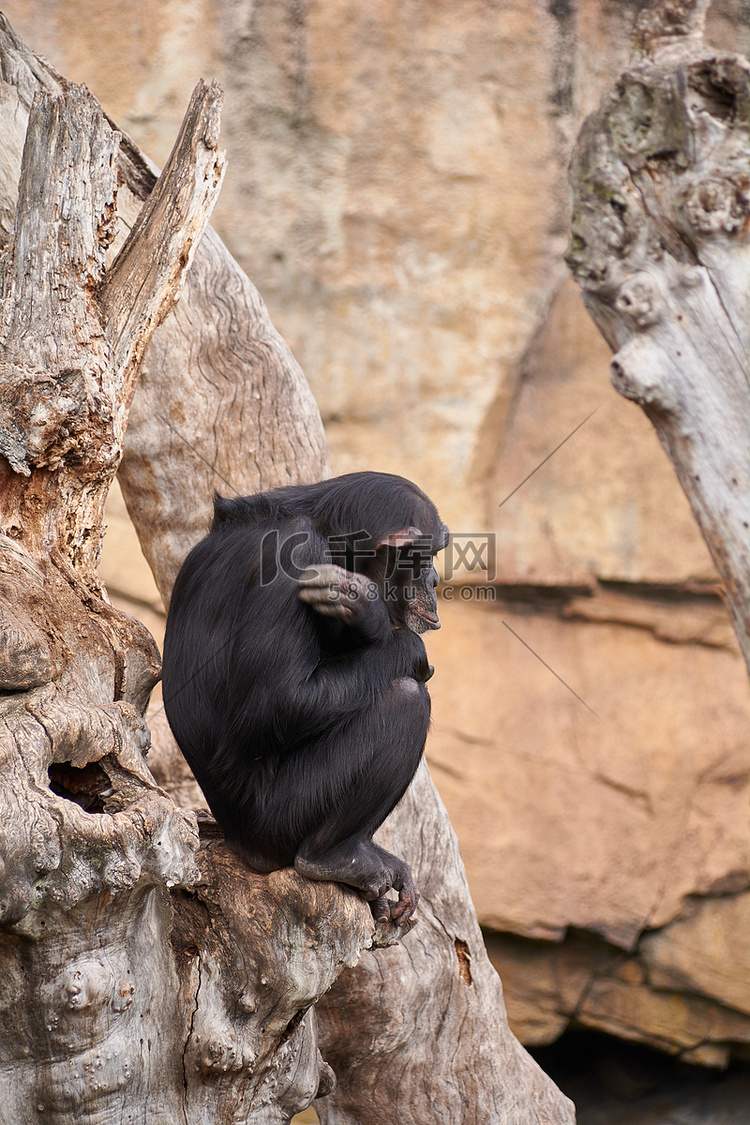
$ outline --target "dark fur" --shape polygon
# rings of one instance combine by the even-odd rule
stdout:
[[[406,920],[419,897],[406,864],[374,844],[371,837],[405,792],[419,764],[429,723],[428,667],[422,638],[408,626],[436,627],[432,555],[445,545],[447,532],[430,500],[410,482],[388,474],[356,473],[309,486],[295,486],[237,500],[217,497],[212,531],[189,555],[177,579],[168,616],[164,655],[164,700],[171,728],[229,842],[255,867],[265,871],[292,865],[312,878],[337,880],[359,888],[372,903],[376,917]],[[300,576],[307,568],[334,562],[377,583],[379,598],[358,600],[354,613],[341,619],[300,600]],[[377,545],[405,530],[422,532],[425,544]],[[400,901],[389,906],[384,895],[394,886]]]

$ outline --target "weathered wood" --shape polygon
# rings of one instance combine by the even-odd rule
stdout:
[[[105,254],[115,232],[116,157],[120,140],[86,89],[73,87],[64,96],[38,90],[31,109],[18,190],[17,218],[5,256],[0,325],[2,397],[0,404],[0,477],[4,490],[3,527],[33,551],[59,549],[90,584],[94,583],[102,530],[102,506],[119,460],[139,361],[155,328],[176,300],[197,240],[205,227],[218,191],[223,160],[216,149],[218,91],[198,88],[184,126],[196,138],[187,153],[176,147],[153,202],[105,275]],[[134,277],[139,268],[145,273],[139,285]]]
[[[75,911],[49,900],[0,933],[0,1051],[3,1080],[0,1120],[4,1125],[86,1122],[120,1125],[135,1121],[164,1125],[248,1121],[278,1125],[329,1087],[333,1077],[317,1051],[312,1003],[327,989],[344,966],[356,960],[370,939],[371,923],[358,897],[284,871],[271,878],[253,877],[222,843],[209,841],[199,854],[200,878],[193,890],[168,892],[164,885],[143,879],[128,893],[87,896]]]
[[[140,363],[154,330],[165,318],[179,293],[216,201],[224,171],[224,159],[218,148],[222,93],[214,82],[210,87],[201,82],[195,89],[178,137],[165,169],[140,210],[124,244],[102,278],[99,300],[107,336],[111,343],[117,368],[123,371],[124,401],[129,407],[140,370]]]
[[[670,458],[721,576],[737,635],[750,668],[750,379],[747,350],[750,326],[746,296],[750,271],[748,228],[750,217],[750,64],[742,57],[709,49],[701,39],[706,0],[662,0],[638,22],[633,59],[601,106],[584,124],[570,169],[574,198],[573,236],[567,259],[582,289],[587,308],[613,350],[612,381],[617,391],[643,406]]]
[[[372,921],[357,894],[332,884],[314,884],[288,869],[266,877],[253,875],[220,840],[206,847],[201,856],[202,878],[193,895],[176,896],[177,937],[186,956],[182,961],[183,1013],[194,1013],[185,1053],[186,1101],[191,1107],[190,1121],[243,1121],[284,1122],[318,1095],[325,1095],[334,1084],[333,1074],[318,1052],[313,1004],[331,985],[344,967],[354,964],[371,941]]]

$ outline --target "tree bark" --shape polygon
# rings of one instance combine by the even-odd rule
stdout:
[[[631,64],[582,129],[571,166],[574,203],[573,235],[567,259],[582,289],[587,309],[614,352],[611,381],[619,393],[643,406],[671,460],[721,576],[733,622],[748,668],[750,664],[750,385],[747,350],[750,321],[746,296],[750,274],[748,227],[750,219],[750,64],[741,56],[709,49],[701,38],[707,0],[662,0],[639,20]]]
[[[568,1123],[573,1110],[508,1031],[499,981],[487,960],[452,831],[425,767],[383,832],[389,846],[410,860],[424,892],[418,928],[398,947],[393,932],[375,935],[387,947],[352,966],[373,940],[372,916],[356,894],[336,885],[311,884],[292,871],[253,877],[207,828],[195,871],[196,821],[173,806],[142,762],[143,715],[159,657],[145,632],[112,611],[95,575],[104,496],[116,464],[139,360],[158,317],[194,254],[181,302],[153,335],[132,405],[120,475],[126,502],[166,603],[183,556],[208,528],[214,490],[244,493],[329,472],[320,419],[301,371],[271,324],[259,295],[211,231],[198,245],[200,205],[164,188],[129,140],[104,142],[88,163],[120,179],[115,228],[112,192],[102,190],[99,221],[89,238],[94,264],[81,273],[78,253],[67,287],[75,296],[50,318],[36,353],[24,352],[23,334],[35,321],[20,299],[16,376],[3,420],[3,542],[16,603],[7,664],[17,678],[9,687],[8,775],[28,768],[30,715],[40,693],[58,684],[60,655],[75,672],[56,721],[41,717],[30,781],[7,798],[17,810],[7,848],[9,901],[0,962],[7,977],[0,1026],[0,1059],[18,1069],[6,1121],[127,1120],[126,1110],[151,1122],[284,1121],[332,1083],[318,1052],[313,1005],[347,966],[352,969],[320,1010],[321,1042],[337,1064],[340,1087],[319,1109],[328,1122]],[[22,281],[27,273],[10,226],[16,190],[11,163],[36,89],[68,98],[68,83],[25,49],[0,21],[1,110],[8,137],[8,162],[0,174],[0,218]],[[213,117],[184,132],[175,159],[182,168],[186,144],[197,158],[196,186],[217,188],[216,125]],[[79,209],[47,205],[54,244],[68,247],[86,192],[78,189]],[[49,807],[68,852],[47,856],[29,806]],[[56,339],[78,346],[76,367],[56,368]],[[115,389],[105,401],[88,392],[96,379]],[[63,765],[50,792],[44,771],[53,759]],[[29,1033],[19,1038],[13,1020],[22,1009]],[[30,999],[39,980],[48,999],[36,1007]],[[169,222],[174,210],[181,214],[179,244]],[[163,756],[172,752],[165,727],[159,724]],[[56,262],[30,280],[59,276]],[[27,387],[32,353],[35,393]],[[139,309],[141,287],[154,293]]]

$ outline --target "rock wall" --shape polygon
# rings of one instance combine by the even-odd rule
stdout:
[[[84,80],[154,158],[163,161],[198,76],[217,77],[226,90],[224,143],[230,164],[214,225],[259,287],[310,379],[324,415],[335,469],[380,468],[410,475],[435,497],[467,560],[482,555],[485,569],[469,573],[455,550],[444,586],[443,631],[432,638],[434,719],[427,757],[459,835],[477,908],[503,979],[511,1022],[525,1043],[549,1044],[569,1025],[603,1029],[715,1067],[746,1051],[750,1036],[748,692],[746,679],[708,556],[647,420],[608,387],[608,352],[587,319],[560,257],[567,241],[566,162],[577,128],[626,60],[635,1],[553,0],[548,7],[511,0],[146,0],[8,0],[4,9],[20,33],[71,78]],[[156,599],[127,550],[109,542],[104,568],[110,585],[144,604]],[[750,48],[746,6],[725,0],[710,13],[708,40],[737,49]]]

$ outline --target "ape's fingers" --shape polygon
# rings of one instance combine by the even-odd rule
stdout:
[[[362,575],[350,573],[337,566],[330,564],[322,564],[315,568],[308,568],[301,572],[298,582],[300,599],[321,614],[345,619],[354,613],[363,614],[370,602],[377,599],[377,587]]]
[[[297,583],[302,587],[324,587],[339,584],[352,577],[347,571],[336,565],[322,563],[316,566],[307,568],[300,573]]]

